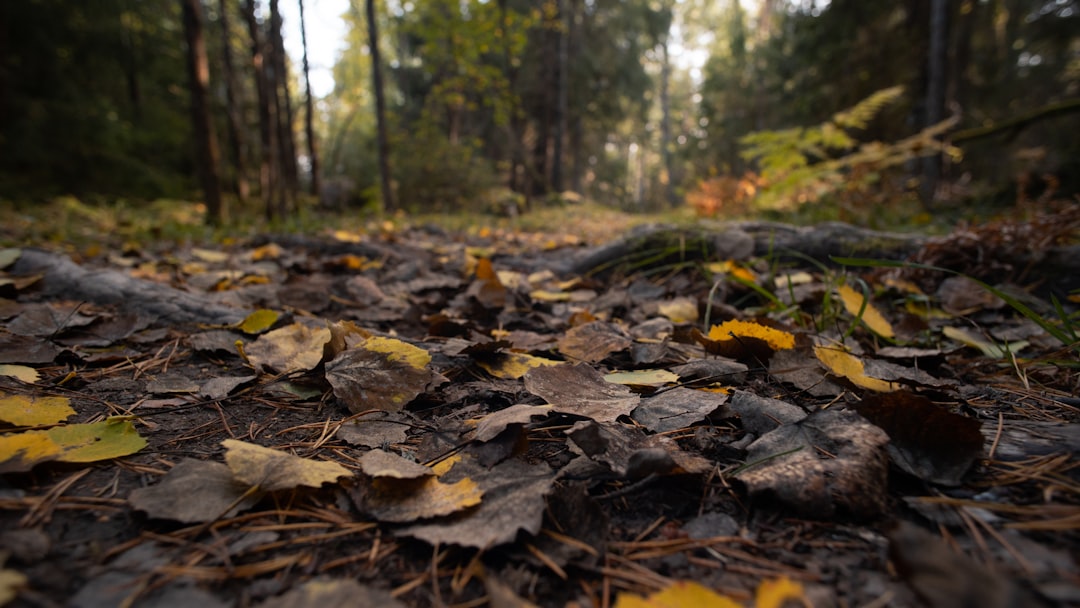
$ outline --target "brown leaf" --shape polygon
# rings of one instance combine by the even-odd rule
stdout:
[[[531,393],[545,399],[556,412],[572,414],[589,418],[601,422],[613,422],[621,415],[629,415],[640,402],[640,397],[630,391],[627,387],[606,382],[601,374],[591,367],[581,364],[573,366],[538,367],[531,370],[524,376],[525,387]]]
[[[929,482],[952,486],[959,485],[965,474],[982,454],[984,438],[980,430],[981,424],[978,420],[952,413],[923,396],[906,391],[868,396],[855,408],[859,414],[885,431],[891,440],[887,450],[894,464],[906,472]]]
[[[607,358],[610,354],[624,350],[632,344],[632,340],[622,328],[612,323],[600,321],[594,321],[573,328],[567,331],[564,337],[558,341],[559,349],[561,353],[570,359],[587,363],[595,363]]]
[[[229,467],[222,463],[183,458],[155,485],[133,490],[127,499],[135,509],[146,512],[149,517],[172,520],[184,523],[196,523],[207,522],[219,517],[230,517],[255,505],[261,497],[261,492],[247,497],[230,509],[250,488],[248,484],[236,479]]]

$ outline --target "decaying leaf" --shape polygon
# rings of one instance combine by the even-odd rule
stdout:
[[[887,338],[894,338],[895,334],[891,325],[876,307],[865,298],[864,294],[847,285],[842,285],[836,288],[845,309],[852,316],[858,318],[870,329],[878,335]]]
[[[751,321],[731,320],[712,327],[707,337],[695,328],[690,334],[711,354],[759,364],[777,351],[795,347],[795,336],[791,333]]]
[[[509,426],[515,424],[523,425],[529,423],[534,416],[545,416],[552,410],[552,406],[537,406],[526,404],[516,404],[484,416],[477,422],[475,433],[472,438],[477,441],[484,442],[492,440],[501,433]]]
[[[28,582],[28,578],[23,574],[17,571],[9,569],[0,569],[0,606],[6,605],[15,598],[19,590],[27,586]]]
[[[566,431],[575,452],[604,465],[612,472],[622,478],[637,479],[653,475],[700,474],[712,469],[712,463],[703,458],[681,450],[676,442],[663,435],[647,435],[637,428],[613,422],[603,423],[587,420],[580,421]]]
[[[287,373],[310,370],[316,367],[323,358],[324,345],[330,340],[330,331],[326,328],[312,328],[299,322],[263,334],[255,341],[245,347],[244,352],[249,362],[258,370],[270,370],[281,373]]]
[[[40,397],[21,395],[4,395],[0,392],[0,420],[18,426],[37,426],[55,424],[63,421],[76,413],[70,406],[67,397]]]
[[[666,302],[659,303],[657,309],[659,313],[673,322],[679,324],[696,322],[698,318],[698,304],[696,299],[687,297],[679,297]]]
[[[353,445],[360,445],[372,448],[404,442],[407,438],[410,424],[401,413],[387,412],[375,412],[345,423],[341,425],[337,432],[338,437]]]
[[[127,499],[134,508],[146,512],[149,517],[188,523],[208,522],[220,517],[230,517],[255,505],[262,496],[262,492],[249,493],[250,485],[236,479],[227,465],[216,462],[184,459],[179,462],[155,485],[133,490]]]
[[[702,420],[721,409],[728,400],[728,395],[708,392],[681,387],[677,387],[643,399],[633,411],[631,417],[651,431],[658,433],[667,432],[687,427]]]
[[[371,450],[363,455],[359,461],[362,472],[368,476],[377,478],[384,477],[396,479],[416,479],[435,476],[435,472],[431,468],[393,453],[382,450]]]
[[[804,516],[825,519],[840,516],[862,519],[877,517],[884,510],[888,463],[885,448],[889,438],[881,429],[867,422],[855,412],[831,410],[817,411],[801,421],[783,425],[764,435],[748,447],[747,465],[734,476],[746,485],[751,496],[767,501],[776,500]]]
[[[901,470],[932,483],[954,486],[960,484],[965,474],[982,454],[984,439],[980,430],[981,424],[978,420],[952,413],[923,396],[905,390],[893,393],[867,396],[856,408],[859,414],[885,431],[891,440],[886,449],[892,460]]]
[[[649,387],[659,387],[667,384],[679,382],[679,376],[671,371],[660,369],[653,369],[651,370],[639,370],[608,373],[603,378],[608,382],[630,386]]]
[[[610,354],[624,350],[632,344],[632,340],[621,327],[612,323],[601,321],[594,321],[571,328],[558,342],[559,351],[571,360],[589,363],[595,363],[607,358]]]
[[[405,523],[450,515],[480,504],[484,493],[475,482],[467,477],[449,483],[443,482],[431,472],[428,476],[410,479],[403,479],[392,476],[377,477],[356,487],[352,493],[358,508],[380,521],[398,523]]]
[[[334,390],[334,394],[354,413],[375,409],[394,412],[400,410],[430,386],[438,382],[442,377],[426,368],[431,356],[425,351],[402,341],[386,338],[372,337],[341,353],[334,359],[326,364],[325,377]]]
[[[267,492],[291,489],[301,486],[318,487],[325,483],[332,483],[341,477],[349,477],[353,474],[337,463],[303,458],[284,452],[228,438],[221,443],[226,449],[225,457],[226,463],[236,479]]]
[[[581,364],[572,366],[541,367],[530,370],[524,377],[525,387],[529,392],[542,398],[549,403],[554,411],[582,416],[601,422],[611,422],[623,415],[629,415],[640,402],[640,397],[634,394],[626,387],[606,382],[601,374],[591,367]]]
[[[418,538],[432,544],[454,544],[483,550],[515,540],[521,530],[533,535],[540,531],[545,505],[544,496],[551,491],[554,477],[550,468],[545,464],[530,465],[515,459],[506,460],[488,470],[472,459],[464,459],[442,478],[445,484],[466,478],[473,480],[483,493],[483,501],[472,509],[427,523],[410,526],[401,530],[401,534]]]
[[[33,368],[22,365],[0,364],[0,376],[10,376],[26,383],[34,383],[38,381],[40,377],[37,371]]]
[[[405,608],[405,604],[393,597],[390,592],[362,584],[352,579],[336,579],[318,578],[307,582],[282,595],[270,599],[258,604],[256,608],[352,608],[356,607]]]

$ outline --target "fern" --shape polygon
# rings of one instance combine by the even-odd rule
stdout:
[[[898,165],[921,156],[944,153],[957,158],[959,150],[943,143],[939,137],[956,125],[956,119],[952,118],[927,128],[912,136],[893,143],[871,142],[860,145],[851,132],[864,129],[881,110],[901,97],[904,87],[894,86],[874,93],[854,106],[838,113],[821,125],[752,133],[740,139],[743,158],[757,162],[766,186],[758,203],[764,207],[786,207],[816,201],[844,187],[863,187],[876,178],[882,169]],[[852,169],[861,166],[873,169],[860,172],[862,182],[850,184]]]

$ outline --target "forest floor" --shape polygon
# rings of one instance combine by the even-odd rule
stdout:
[[[1031,285],[1018,261],[1076,241],[1080,213],[1075,202],[1043,217],[964,229],[918,243],[906,268],[781,257],[752,246],[726,249],[745,234],[728,231],[702,246],[676,229],[638,229],[625,238],[629,222],[575,217],[547,232],[381,225],[369,231],[247,236],[217,245],[104,241],[98,246],[47,245],[31,233],[1,235],[27,248],[0,249],[0,605],[25,606],[728,606],[953,606],[1080,605],[1080,373],[1075,293],[1055,293],[1054,281]],[[966,277],[930,270],[930,265],[962,269]]]

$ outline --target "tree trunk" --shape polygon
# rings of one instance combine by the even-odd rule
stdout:
[[[947,22],[948,0],[932,0],[930,10],[928,72],[926,104],[926,128],[935,125],[944,118],[945,92],[947,73],[947,48],[948,26]],[[923,161],[921,192],[923,199],[928,205],[933,203],[940,174],[941,155],[936,154],[924,156]]]
[[[671,147],[670,92],[671,66],[668,45],[666,39],[660,44],[662,56],[660,87],[661,123],[661,133],[660,144],[662,164],[662,171],[660,182],[662,193],[662,201],[665,208],[673,207],[675,203]]]
[[[260,193],[262,197],[267,218],[272,219],[284,211],[275,209],[276,190],[278,189],[278,174],[276,156],[276,142],[271,101],[272,90],[268,81],[259,26],[255,14],[255,5],[258,0],[245,0],[245,15],[251,39],[252,58],[258,101],[261,153],[260,180]]]
[[[573,110],[567,118],[569,133],[569,143],[571,151],[571,183],[570,188],[574,193],[582,194],[582,177],[584,170],[583,132],[582,117],[584,105],[581,88],[568,86],[568,93],[574,93]],[[568,36],[568,64],[576,64],[582,48],[581,0],[570,0],[570,16]],[[568,104],[568,110],[572,107]],[[568,71],[567,77],[571,76]]]
[[[384,212],[395,212],[397,208],[392,187],[389,158],[390,150],[387,129],[383,79],[378,40],[378,30],[375,12],[374,0],[365,0],[366,17],[368,24],[369,48],[371,57],[373,86],[375,95],[378,149],[378,159],[380,174],[380,186]]]
[[[321,192],[321,181],[318,150],[313,127],[313,98],[309,74],[309,63],[303,0],[298,0],[301,38],[303,50],[303,71],[305,86],[305,131],[311,175],[310,191],[313,196],[319,197]]]
[[[223,218],[218,164],[219,156],[217,143],[209,111],[208,97],[209,77],[209,69],[204,37],[201,0],[182,0],[183,21],[187,48],[187,61],[191,99],[191,114],[196,143],[196,162],[207,208],[206,221],[211,224],[219,224]]]
[[[568,55],[568,38],[567,33],[570,19],[566,4],[567,0],[557,0],[557,8],[559,23],[565,27],[555,30],[557,54],[556,76],[555,80],[556,88],[555,96],[556,100],[554,121],[552,137],[553,143],[551,178],[552,188],[558,193],[563,190],[563,144],[566,128],[568,98],[567,85]]]
[[[274,90],[277,109],[277,125],[281,171],[285,186],[283,193],[288,201],[292,202],[295,195],[299,190],[298,183],[297,157],[293,125],[294,121],[289,83],[289,75],[282,31],[282,19],[279,9],[279,0],[270,0],[270,47],[275,85]]]
[[[235,71],[232,53],[229,11],[226,0],[219,0],[219,9],[222,40],[222,52],[226,97],[227,125],[230,144],[230,149],[234,173],[232,183],[234,191],[241,202],[246,200],[250,194],[250,188],[247,178],[247,170],[245,156],[245,143],[240,125],[241,121]]]

